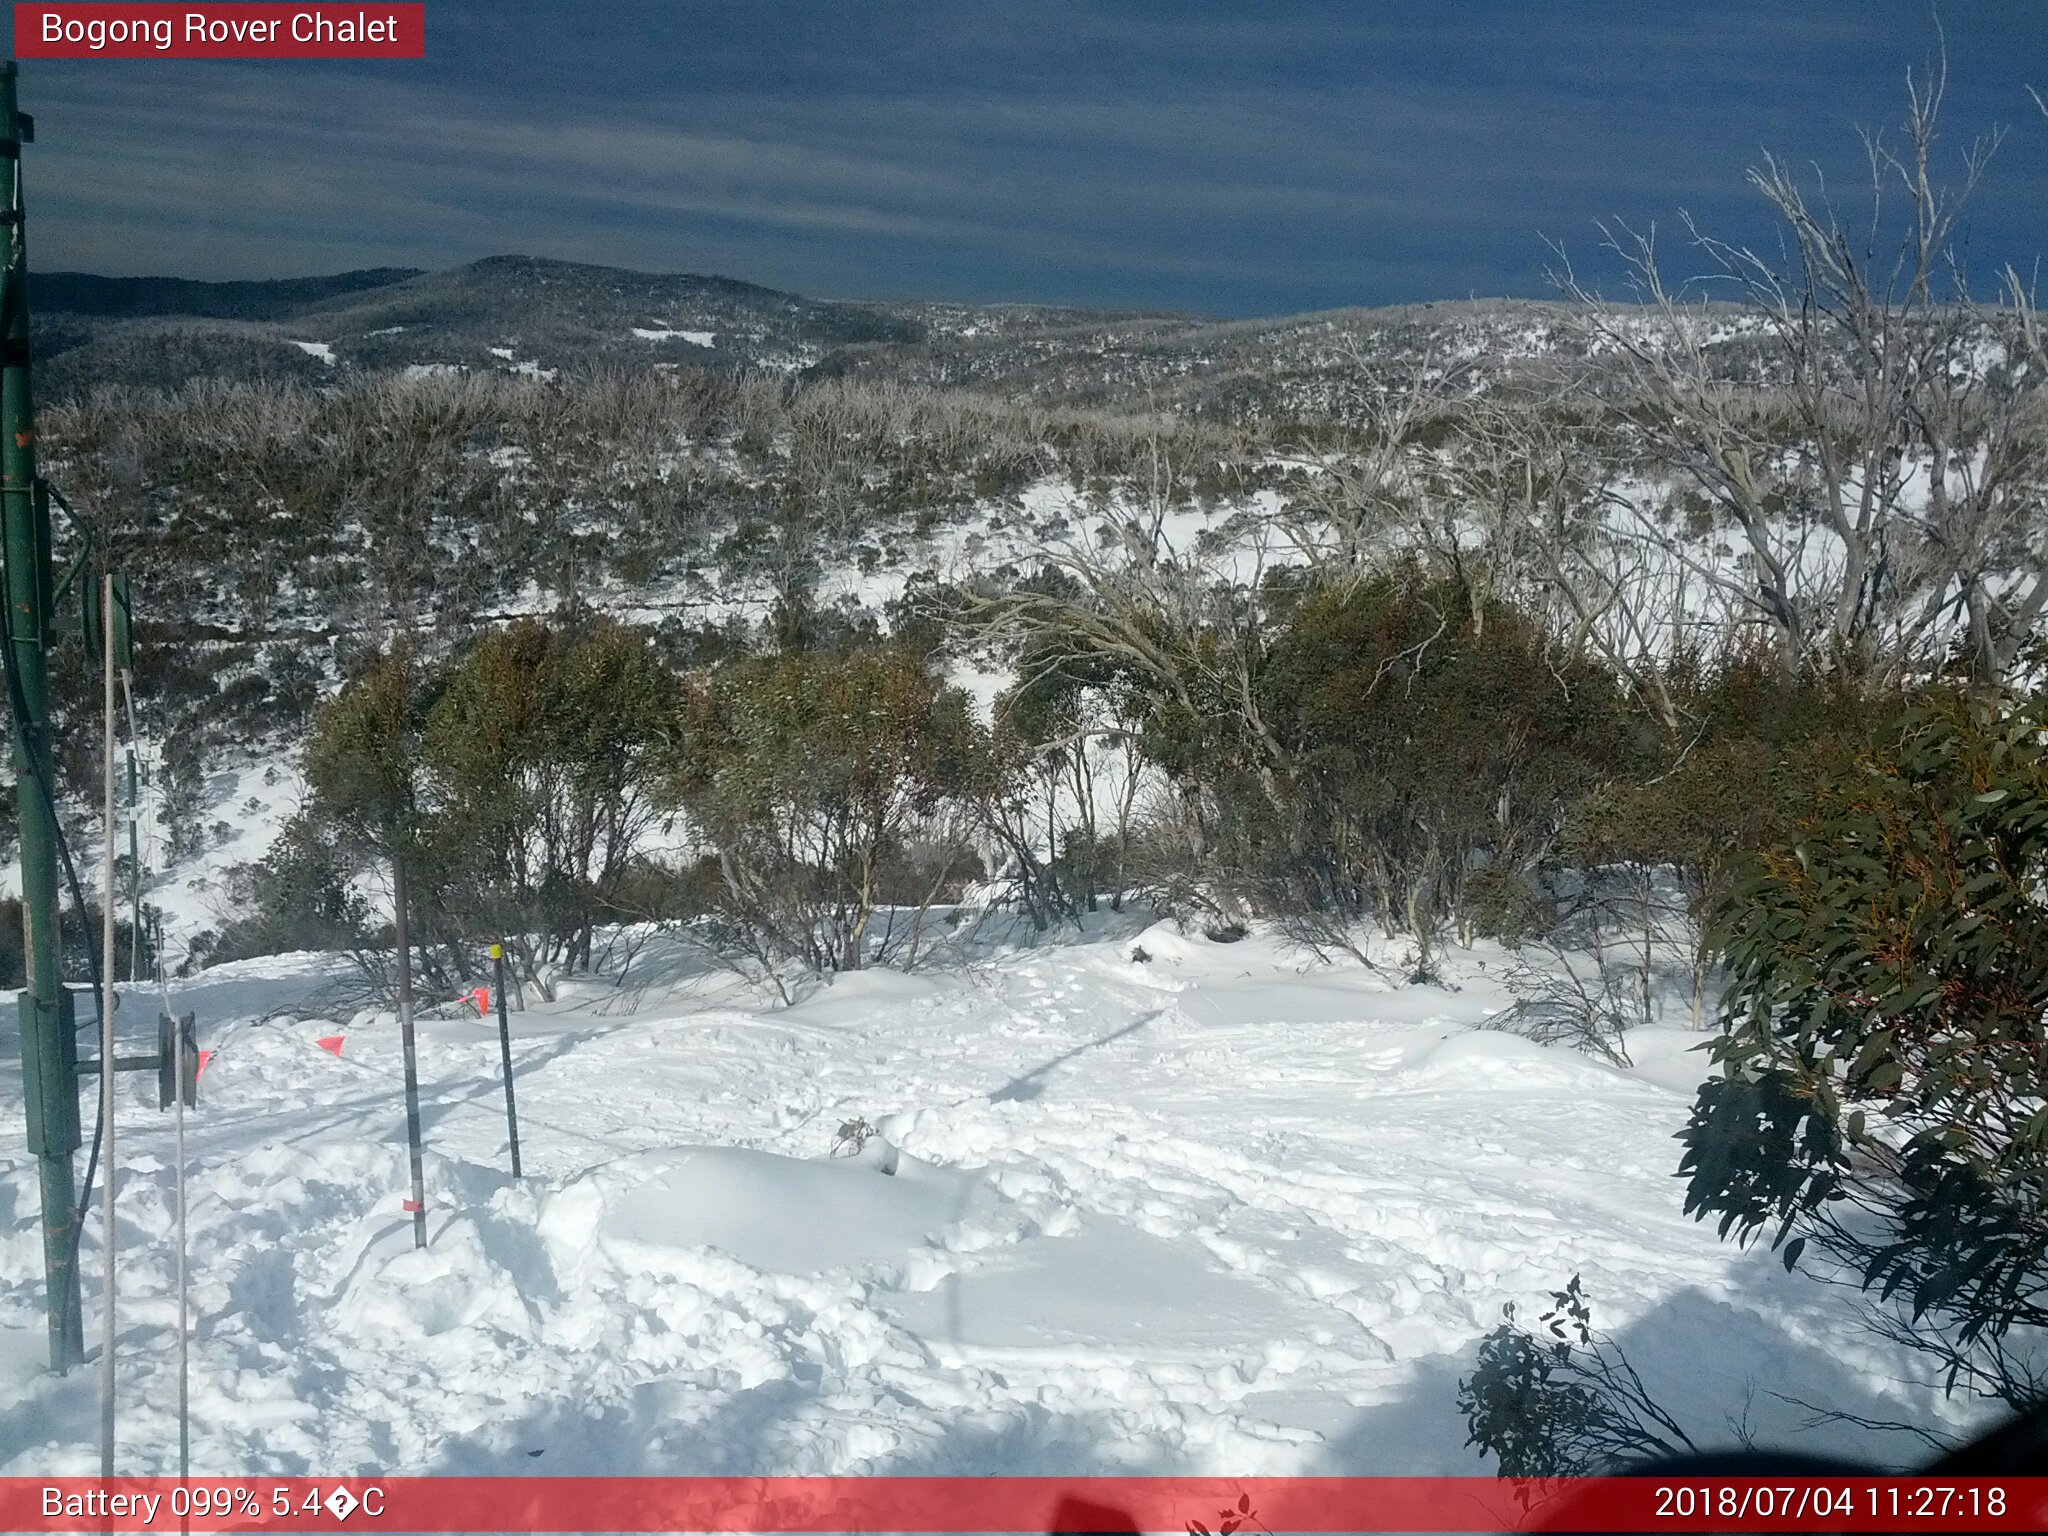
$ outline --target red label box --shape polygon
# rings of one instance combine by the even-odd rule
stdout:
[[[424,3],[360,3],[349,4],[214,3],[210,4],[117,4],[71,3],[15,5],[14,53],[19,58],[108,59],[415,59],[424,57]]]

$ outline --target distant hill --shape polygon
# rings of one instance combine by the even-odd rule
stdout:
[[[104,384],[166,388],[201,376],[319,378],[333,368],[441,368],[546,373],[604,365],[745,368],[790,373],[900,349],[995,341],[1149,318],[1030,306],[816,300],[722,276],[654,273],[521,256],[496,256],[441,271],[387,268],[295,279],[225,282],[61,272],[34,274],[31,291],[42,397],[55,401]]]
[[[332,344],[339,358],[375,366],[410,362],[560,368],[602,358],[800,368],[842,345],[922,340],[924,327],[885,306],[813,300],[724,277],[651,274],[585,264],[504,255],[309,305],[292,318],[305,335]]]
[[[927,327],[896,307],[811,300],[723,277],[648,273],[506,255],[438,272],[381,269],[301,279],[222,283],[162,278],[109,278],[79,273],[37,274],[31,293],[44,398],[58,399],[104,384],[170,387],[197,376],[265,377],[281,374],[315,379],[337,367],[507,369],[544,373],[610,361],[632,366],[665,363],[796,371],[845,346],[902,344],[923,340]]]
[[[324,299],[390,286],[421,275],[420,269],[378,268],[310,278],[215,282],[163,277],[105,277],[87,273],[31,271],[29,286],[31,305],[41,311],[89,316],[126,318],[178,316],[246,320],[281,319]]]
[[[1477,362],[1491,380],[1525,379],[1541,389],[1559,368],[1584,365],[1559,304],[1481,300],[1240,320],[1151,311],[1103,311],[1015,304],[817,300],[721,276],[653,273],[523,256],[496,256],[441,271],[378,269],[307,278],[223,283],[49,272],[32,278],[40,397],[55,402],[105,385],[171,388],[198,377],[328,379],[341,369],[517,372],[545,377],[597,367],[738,369],[976,391],[1056,406],[1106,405],[1270,422],[1348,416],[1395,378]]]

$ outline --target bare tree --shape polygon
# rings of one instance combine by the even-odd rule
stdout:
[[[1283,502],[1273,521],[1296,556],[1314,564],[1322,581],[1363,580],[1397,561],[1417,555],[1462,576],[1471,530],[1460,525],[1458,500],[1446,494],[1442,476],[1456,458],[1432,444],[1464,416],[1459,391],[1470,371],[1428,360],[1396,382],[1375,384],[1363,392],[1352,429],[1335,452],[1301,448],[1292,455],[1301,475],[1298,491]],[[1372,377],[1372,366],[1353,346],[1351,363],[1361,377]]]
[[[1940,57],[1922,79],[1910,78],[1903,132],[1866,134],[1867,206],[1860,222],[1769,156],[1749,177],[1776,215],[1783,240],[1775,255],[1722,240],[1684,220],[1690,246],[1708,268],[1701,279],[1675,283],[1666,275],[1654,233],[1617,225],[1604,230],[1643,307],[1635,311],[1603,303],[1562,262],[1555,280],[1577,302],[1590,349],[1618,363],[1624,392],[1617,404],[1656,469],[1697,494],[1733,537],[1733,557],[1717,559],[1672,516],[1672,502],[1642,483],[1615,486],[1609,498],[1622,534],[1658,551],[1770,635],[1787,667],[1840,666],[1881,681],[1936,668],[1957,651],[1978,678],[2008,673],[2048,602],[2043,493],[2048,484],[2038,371],[2009,366],[2028,311],[2016,283],[1996,302],[1974,300],[1961,260],[1960,219],[1998,143],[1996,134],[1970,145],[1952,182],[1937,171],[1938,124],[1947,77]]]

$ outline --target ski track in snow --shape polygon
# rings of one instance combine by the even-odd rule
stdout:
[[[215,1056],[190,1121],[195,1473],[1484,1472],[1455,1407],[1456,1384],[1508,1301],[1531,1320],[1574,1272],[1661,1399],[1712,1442],[1745,1407],[1760,1440],[1910,1460],[1903,1437],[1840,1426],[1805,1434],[1784,1395],[1935,1425],[1949,1412],[1913,1361],[1881,1355],[1852,1325],[1853,1298],[1726,1244],[1680,1214],[1674,1134],[1688,1110],[1693,1034],[1643,1035],[1636,1073],[1469,1027],[1507,999],[1473,954],[1457,991],[1391,987],[1363,968],[1312,968],[1261,937],[1221,946],[1168,929],[1106,931],[1087,941],[1002,951],[952,972],[851,974],[775,1010],[705,977],[633,993],[587,983],[513,1018],[525,1181],[509,1180],[494,1025],[453,1013],[420,1024],[431,1246],[411,1246],[398,1035],[390,1016],[261,1018],[314,992],[338,962],[304,955],[223,967],[179,988]],[[95,1470],[95,1374],[45,1372],[35,1166],[23,1149],[20,1086],[0,1082],[0,1475]],[[122,1084],[121,1470],[175,1468],[171,1129],[139,1074]],[[828,1157],[838,1125],[864,1116],[902,1153],[891,1179],[882,1140],[850,1160]],[[88,1334],[98,1328],[97,1214],[84,1253]],[[339,1060],[313,1042],[345,1032]]]

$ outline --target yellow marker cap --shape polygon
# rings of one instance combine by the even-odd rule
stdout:
[[[489,949],[490,957],[495,960],[502,958],[502,946],[494,942]]]

